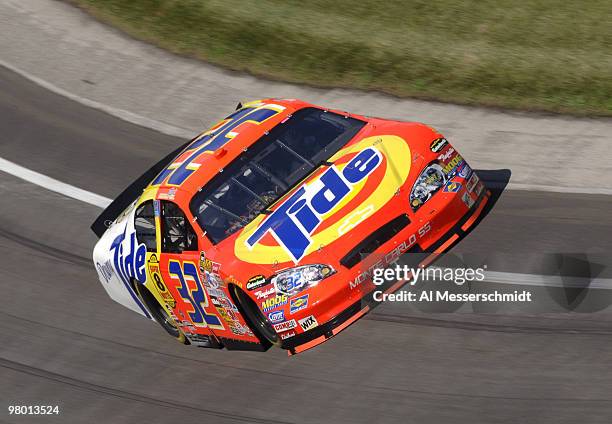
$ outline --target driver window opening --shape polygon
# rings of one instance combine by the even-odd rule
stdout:
[[[139,243],[144,243],[148,252],[156,252],[156,234],[154,210],[152,201],[147,201],[140,205],[135,212],[134,224],[136,233],[136,238]]]
[[[162,218],[161,222],[162,240],[162,252],[167,253],[181,253],[185,251],[198,251],[197,236],[182,210],[174,203],[167,201],[161,201],[161,211]]]

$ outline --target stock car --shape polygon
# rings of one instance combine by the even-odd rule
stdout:
[[[93,252],[93,261],[101,283],[113,300],[158,323],[180,342],[201,347],[264,351],[275,345],[294,355],[328,340],[368,312],[372,305],[363,299],[373,292],[372,269],[394,263],[401,254],[422,253],[420,265],[425,266],[438,254],[448,249],[476,222],[491,194],[453,146],[441,134],[427,125],[361,116],[317,106],[295,99],[267,99],[239,105],[233,113],[162,159],[117,197],[91,226],[99,238]],[[386,292],[394,292],[406,282],[399,281],[385,287]]]

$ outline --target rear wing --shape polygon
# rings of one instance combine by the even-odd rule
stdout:
[[[110,205],[104,210],[92,224],[90,228],[100,238],[113,221],[138,197],[152,180],[170,163],[193,141],[190,140],[173,151],[166,156],[143,174],[114,199]]]

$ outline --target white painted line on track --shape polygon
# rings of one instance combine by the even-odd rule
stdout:
[[[585,289],[612,290],[612,278],[596,278],[574,277],[555,275],[529,274],[525,274],[518,272],[505,272],[484,270],[484,280],[481,281],[475,280],[474,283],[488,283],[539,287],[560,287],[568,289],[578,288],[579,289]],[[455,274],[455,268],[438,267],[434,265],[428,268],[435,269],[440,269],[443,273],[448,270]]]
[[[476,283],[491,283],[540,287],[578,288],[599,289],[612,290],[612,279],[606,278],[596,278],[577,277],[554,275],[529,274],[523,273],[516,273],[484,270],[484,280],[480,281],[473,281]],[[450,270],[454,273],[454,269],[442,267],[432,266],[433,269],[440,269],[443,271]]]
[[[612,189],[601,187],[569,187],[545,185],[526,184],[509,182],[506,189],[516,191],[536,191],[560,193],[581,194],[612,195]],[[488,188],[503,188],[503,184],[495,182],[488,182],[484,180]]]
[[[7,173],[29,182],[49,190],[86,203],[105,209],[113,200],[99,195],[73,186],[31,170],[4,159],[0,157],[0,170]]]
[[[577,288],[600,289],[604,289],[608,290],[612,289],[612,279],[602,278],[595,278],[575,277],[552,275],[544,275],[530,274],[514,273],[491,271],[486,270],[484,273],[486,282],[494,283],[522,285],[542,287],[544,286],[551,287]]]

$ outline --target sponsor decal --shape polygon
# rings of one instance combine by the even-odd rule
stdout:
[[[207,259],[204,251],[201,251],[200,254],[199,263],[199,267],[202,274],[206,271],[211,272],[217,274],[219,274],[220,267],[221,265],[209,259]]]
[[[432,152],[437,153],[441,151],[444,146],[448,143],[446,139],[444,138],[438,138],[434,140],[430,143],[430,148]]]
[[[482,192],[484,187],[484,184],[481,182],[479,182],[476,187],[476,193],[478,197]]]
[[[233,334],[240,335],[245,335],[254,336],[250,329],[238,322],[235,322],[234,325],[230,325],[230,329]]]
[[[462,199],[462,200],[468,208],[470,208],[474,205],[475,201],[472,198],[470,194],[467,191],[463,194]]]
[[[278,295],[276,296],[268,299],[262,302],[261,305],[263,312],[267,312],[277,308],[286,304],[289,298],[285,295]]]
[[[297,334],[293,331],[288,331],[280,334],[281,339],[284,340],[295,336]]]
[[[448,160],[455,151],[455,149],[451,147],[447,150],[447,151],[442,154],[441,153],[438,157],[438,160],[445,162]]]
[[[176,192],[177,190],[174,186],[165,192],[162,192],[158,194],[158,198],[160,199],[169,200],[174,200],[175,198]]]
[[[279,244],[290,256],[296,263],[301,259],[312,242],[311,235],[323,220],[323,216],[328,213],[353,191],[357,185],[375,170],[382,162],[382,155],[375,147],[368,147],[357,154],[341,171],[334,164],[330,167],[313,183],[303,185],[287,200],[278,207],[260,224],[246,241],[247,248],[252,249],[266,234],[271,233]]]
[[[288,275],[284,275],[280,278],[277,277],[274,282],[274,286],[277,292],[281,294],[292,295],[302,291],[302,288],[306,286],[310,282],[305,279],[300,271],[296,271]]]
[[[208,288],[208,290],[207,290],[211,297],[216,297],[220,299],[224,298],[225,296],[225,292],[224,294],[223,290],[216,288]]]
[[[257,275],[250,278],[249,279],[246,284],[246,288],[249,290],[254,290],[259,288],[262,287],[267,284],[266,278],[262,275]]]
[[[285,319],[284,311],[282,310],[278,310],[280,311],[275,311],[271,312],[267,315],[270,322],[274,323],[278,323],[284,321]]]
[[[200,252],[200,260],[198,263],[200,270],[200,272],[203,276],[206,270],[206,255],[204,252]]]
[[[229,284],[234,284],[241,288],[243,287],[243,286],[242,282],[238,281],[233,275],[229,275],[231,276],[226,277],[226,282]]]
[[[215,305],[218,313],[225,322],[231,325],[234,321],[235,317],[231,312],[220,306]]]
[[[436,163],[432,167],[433,172],[425,177],[424,182],[427,185],[433,185],[438,186],[438,183],[444,183],[445,179],[444,175],[439,171],[439,167]]]
[[[374,211],[374,207],[370,204],[364,208],[356,211],[352,213],[344,220],[342,224],[338,229],[338,235],[342,235],[346,233],[351,230],[371,215]]]
[[[97,262],[96,263],[96,268],[98,271],[98,273],[104,280],[107,284],[109,282],[113,274],[113,270],[112,265],[110,260],[108,260],[101,264]]]
[[[166,302],[167,309],[172,309],[176,307],[176,302],[174,298],[167,292],[162,292],[162,297],[163,297],[165,302]]]
[[[204,251],[201,250],[198,264],[201,277],[204,283],[207,288],[217,289],[224,284],[219,274],[220,264],[207,259]]]
[[[292,320],[286,321],[280,323],[274,324],[273,325],[274,330],[279,333],[287,331],[293,329],[297,327],[296,321],[293,318]]]
[[[168,291],[163,279],[162,275],[160,271],[159,262],[156,254],[151,254],[148,261],[148,266],[150,277],[156,287],[159,294],[170,308],[174,308],[176,306],[176,302],[172,295]]]
[[[206,271],[203,279],[206,286],[206,287],[214,289],[218,289],[219,287],[223,285],[223,281],[219,275],[212,272],[210,272]]]
[[[160,215],[160,201],[158,200],[153,200],[154,210],[154,215],[155,217],[159,217]]]
[[[135,231],[126,236],[125,232],[115,238],[110,247],[113,254],[113,265],[117,274],[125,284],[129,284],[130,279],[133,278],[142,283],[145,283],[146,279],[145,261],[146,255],[146,247],[144,243],[137,244]]]
[[[153,252],[149,257],[148,261],[148,265],[150,272],[158,272],[160,271],[159,266],[159,261],[157,255]]]
[[[472,192],[474,188],[479,181],[479,179],[475,172],[473,173],[471,177],[468,181],[466,185],[466,190],[467,188],[468,192]]]
[[[453,181],[449,181],[444,188],[443,192],[456,193],[460,191],[462,187],[461,183],[460,183]]]
[[[443,169],[443,172],[448,176],[452,175],[453,173],[456,169],[463,159],[458,153],[457,155],[446,164]]]
[[[312,315],[305,318],[298,320],[299,323],[301,327],[304,331],[307,331],[318,326],[319,325],[317,321],[314,316],[313,317]]]
[[[255,292],[254,293],[255,296],[257,300],[259,300],[267,298],[272,295],[273,295],[277,292],[276,291],[274,287],[269,287],[268,289],[262,290]]]
[[[296,312],[306,308],[308,306],[309,294],[306,294],[290,300],[290,314],[294,314]]]
[[[464,178],[464,179],[469,177],[472,171],[471,167],[464,162],[463,165],[458,167],[458,173],[459,177]]]
[[[232,302],[228,297],[224,296],[224,297],[220,299],[222,306],[229,311],[239,312],[238,311],[238,309]]]
[[[248,334],[251,335],[251,331],[240,323],[235,312],[221,307],[217,307],[217,310],[222,319],[227,323],[230,330],[233,334],[240,335]]]

